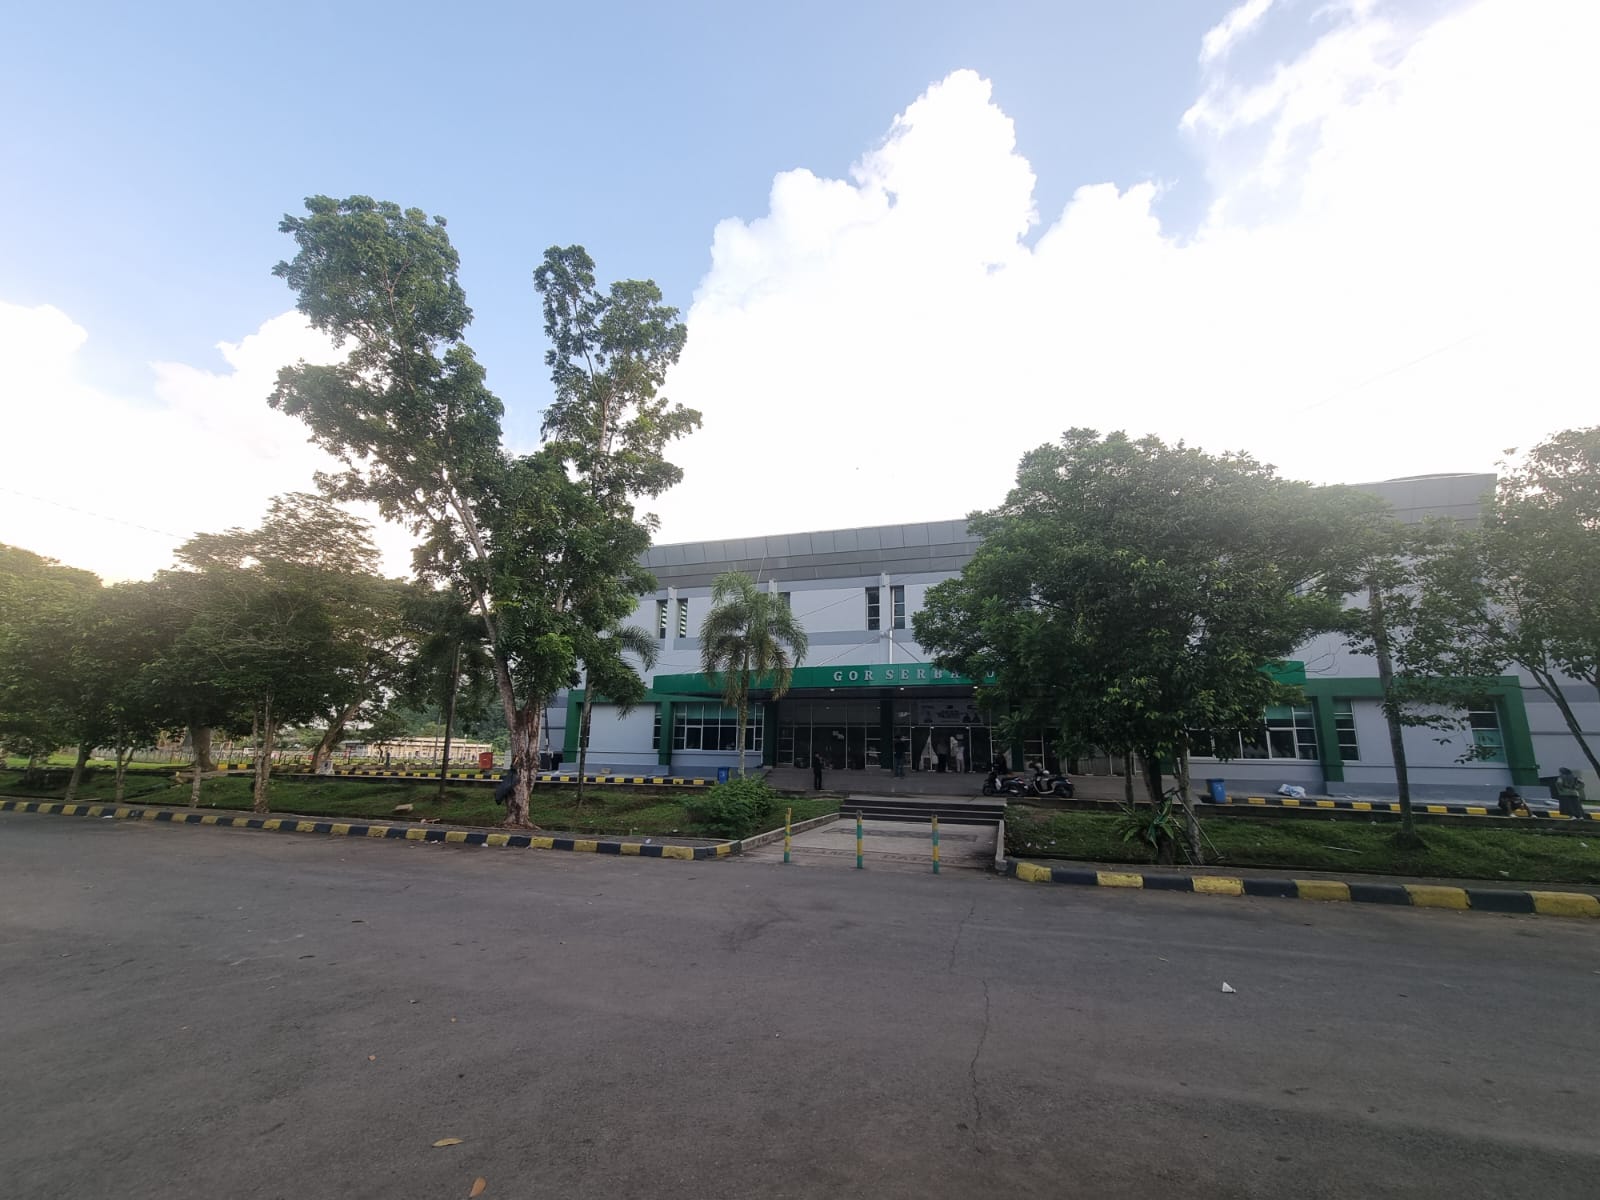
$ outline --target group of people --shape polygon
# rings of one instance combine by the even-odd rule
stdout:
[[[967,770],[966,746],[960,734],[952,734],[941,750],[937,739],[931,735],[924,741],[918,769],[922,771],[931,771],[961,773]],[[902,736],[896,738],[893,745],[893,773],[896,778],[904,778],[909,764],[911,745],[909,739]]]

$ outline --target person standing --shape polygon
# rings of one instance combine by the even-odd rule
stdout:
[[[813,775],[813,789],[820,791],[823,785],[823,773],[824,763],[820,752],[814,751],[811,758],[811,764]]]
[[[894,777],[899,778],[906,778],[906,765],[909,749],[906,739],[902,737],[897,737],[894,743],[893,753]]]
[[[1584,806],[1585,790],[1583,782],[1570,768],[1562,767],[1559,771],[1556,781],[1551,791],[1558,804],[1558,811],[1570,818],[1584,821],[1588,815]]]

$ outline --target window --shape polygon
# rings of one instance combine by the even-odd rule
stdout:
[[[660,704],[656,704],[654,713],[651,746],[652,750],[659,750],[661,742],[661,731],[662,725]]]
[[[1503,737],[1496,707],[1485,707],[1469,710],[1468,723],[1472,731],[1475,748],[1474,756],[1478,761],[1506,762]]]
[[[1266,711],[1263,723],[1253,729],[1237,732],[1190,731],[1191,756],[1196,758],[1241,759],[1317,759],[1317,741],[1312,711],[1309,706],[1271,706]]]
[[[676,706],[674,712],[673,749],[680,750],[736,751],[738,742],[736,710],[713,703],[689,703]],[[759,752],[763,749],[761,711],[757,708],[750,713],[745,739],[745,750]]]
[[[677,637],[686,638],[689,634],[689,599],[680,597],[677,601]]]
[[[787,611],[792,611],[792,601],[790,591],[778,592],[780,604]]]
[[[1339,753],[1341,761],[1350,762],[1360,760],[1351,701],[1347,699],[1335,699],[1333,703],[1334,720],[1337,733]]]
[[[899,630],[906,629],[905,588],[901,585],[891,585],[891,595],[893,628]]]
[[[1265,723],[1269,750],[1268,757],[1279,759],[1295,758],[1315,760],[1317,756],[1316,732],[1311,708],[1295,706],[1270,706],[1267,710]]]
[[[865,588],[866,598],[866,629],[870,631],[878,630],[880,626],[880,587],[873,586]]]
[[[657,614],[657,636],[662,639],[666,639],[668,624],[668,600],[659,598],[656,602]]]

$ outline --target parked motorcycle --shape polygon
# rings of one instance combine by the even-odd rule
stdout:
[[[987,796],[1005,795],[1010,796],[1025,796],[1029,794],[1029,786],[1020,776],[1008,774],[1002,775],[991,768],[982,786],[982,795]]]
[[[1058,775],[1045,771],[1041,765],[1035,764],[1033,768],[1033,777],[1031,781],[1031,788],[1038,795],[1053,795],[1057,797],[1068,798],[1073,796],[1073,786],[1069,778],[1064,775]]]

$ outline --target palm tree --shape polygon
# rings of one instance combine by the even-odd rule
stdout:
[[[739,775],[745,776],[745,733],[748,722],[749,692],[753,676],[771,676],[771,698],[780,699],[789,689],[793,671],[807,652],[808,640],[803,628],[777,594],[760,590],[752,578],[740,572],[726,572],[713,581],[712,608],[700,630],[702,672],[711,684],[721,675],[724,703],[738,712]]]
[[[597,692],[618,709],[618,716],[626,716],[643,698],[647,690],[643,681],[623,655],[630,652],[638,658],[644,670],[653,669],[658,657],[658,640],[641,627],[618,625],[598,635],[583,658],[585,685],[578,732],[578,774],[576,806],[582,807],[586,769],[591,707]]]

